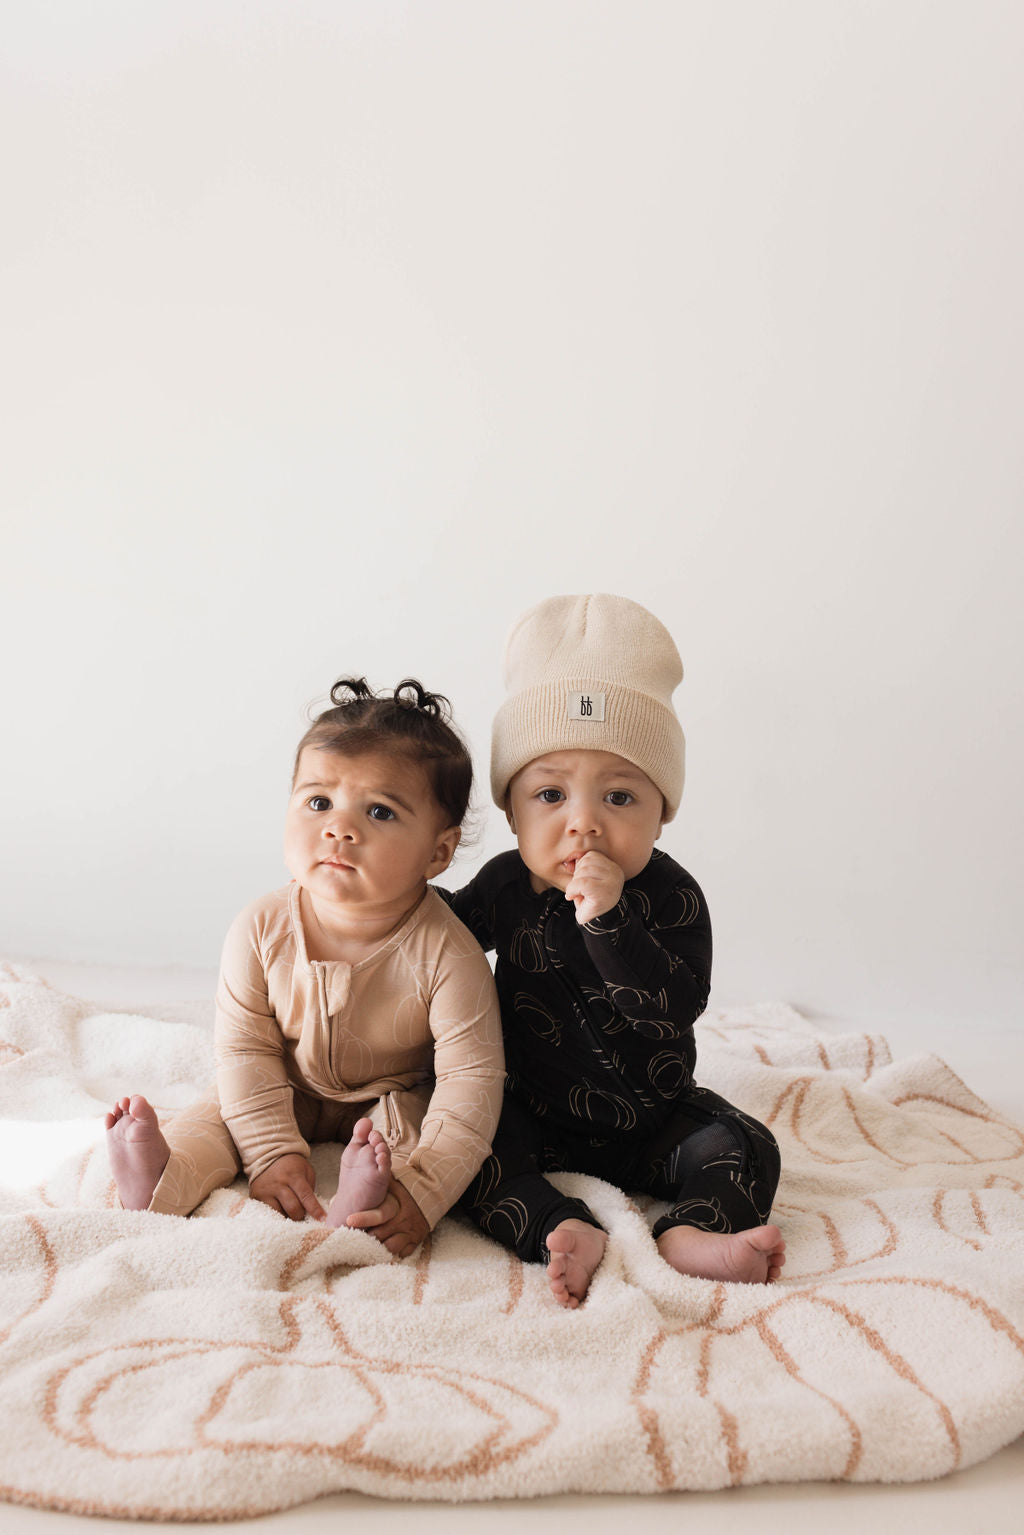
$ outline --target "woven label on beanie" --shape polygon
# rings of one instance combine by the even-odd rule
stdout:
[[[587,720],[597,722],[603,722],[605,718],[605,693],[569,692],[567,696],[568,706],[568,718],[575,720]]]

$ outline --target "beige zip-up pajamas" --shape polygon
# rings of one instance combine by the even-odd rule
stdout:
[[[308,959],[300,911],[300,887],[294,882],[247,906],[233,924],[225,940],[218,991],[215,1033],[217,1090],[163,1126],[172,1153],[148,1208],[161,1213],[187,1215],[215,1188],[228,1185],[242,1168],[251,1180],[288,1152],[308,1157],[311,1141],[348,1140],[356,1119],[368,1115],[392,1148],[393,1174],[412,1195],[431,1228],[459,1197],[488,1154],[503,1098],[504,1065],[500,1019],[491,969],[476,940],[430,887],[408,920],[371,956],[357,964]]]

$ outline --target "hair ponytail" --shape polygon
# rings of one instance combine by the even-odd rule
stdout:
[[[399,706],[415,708],[444,723],[450,722],[452,718],[451,705],[446,696],[426,691],[416,678],[406,678],[395,687],[393,695],[394,702]],[[410,690],[416,695],[411,699],[406,696]]]
[[[341,678],[331,687],[330,696],[332,703],[339,707],[345,707],[357,701],[374,699],[374,695],[365,678]],[[351,695],[346,698],[345,694]]]

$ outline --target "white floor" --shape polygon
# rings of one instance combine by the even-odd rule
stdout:
[[[340,1495],[255,1521],[240,1521],[231,1528],[271,1535],[291,1529],[310,1535],[335,1529],[339,1515],[358,1518],[361,1535],[429,1535],[442,1531],[504,1535],[528,1521],[534,1535],[617,1535],[634,1518],[643,1521],[645,1535],[678,1530],[681,1520],[698,1520],[702,1535],[717,1535],[750,1527],[760,1535],[798,1535],[811,1531],[840,1535],[870,1527],[871,1535],[903,1535],[910,1524],[927,1529],[929,1535],[1015,1535],[1024,1525],[1024,1438],[985,1463],[935,1483],[891,1487],[818,1484],[749,1487],[718,1493],[670,1494],[645,1498],[572,1496],[490,1504],[385,1503],[357,1495]],[[929,1051],[940,1055],[983,1098],[1006,1115],[1024,1124],[1024,1028],[981,1026],[962,1019],[939,1025],[901,1018],[833,1016],[815,1020],[835,1032],[868,1030],[888,1037],[894,1057]],[[69,992],[113,1005],[159,1005],[213,996],[214,975],[203,972],[114,969],[25,960],[33,969]],[[122,1522],[2,1505],[3,1535],[70,1535],[76,1525],[84,1532],[125,1527]],[[180,1525],[160,1525],[149,1528],[180,1529]]]

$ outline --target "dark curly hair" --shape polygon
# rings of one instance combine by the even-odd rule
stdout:
[[[427,692],[416,679],[406,678],[390,692],[375,693],[364,678],[341,678],[331,688],[332,707],[317,715],[297,747],[293,772],[293,784],[302,750],[309,745],[348,757],[371,751],[391,750],[422,763],[437,802],[450,826],[461,826],[466,814],[472,787],[472,765],[469,750],[453,726],[450,702],[443,695]]]

